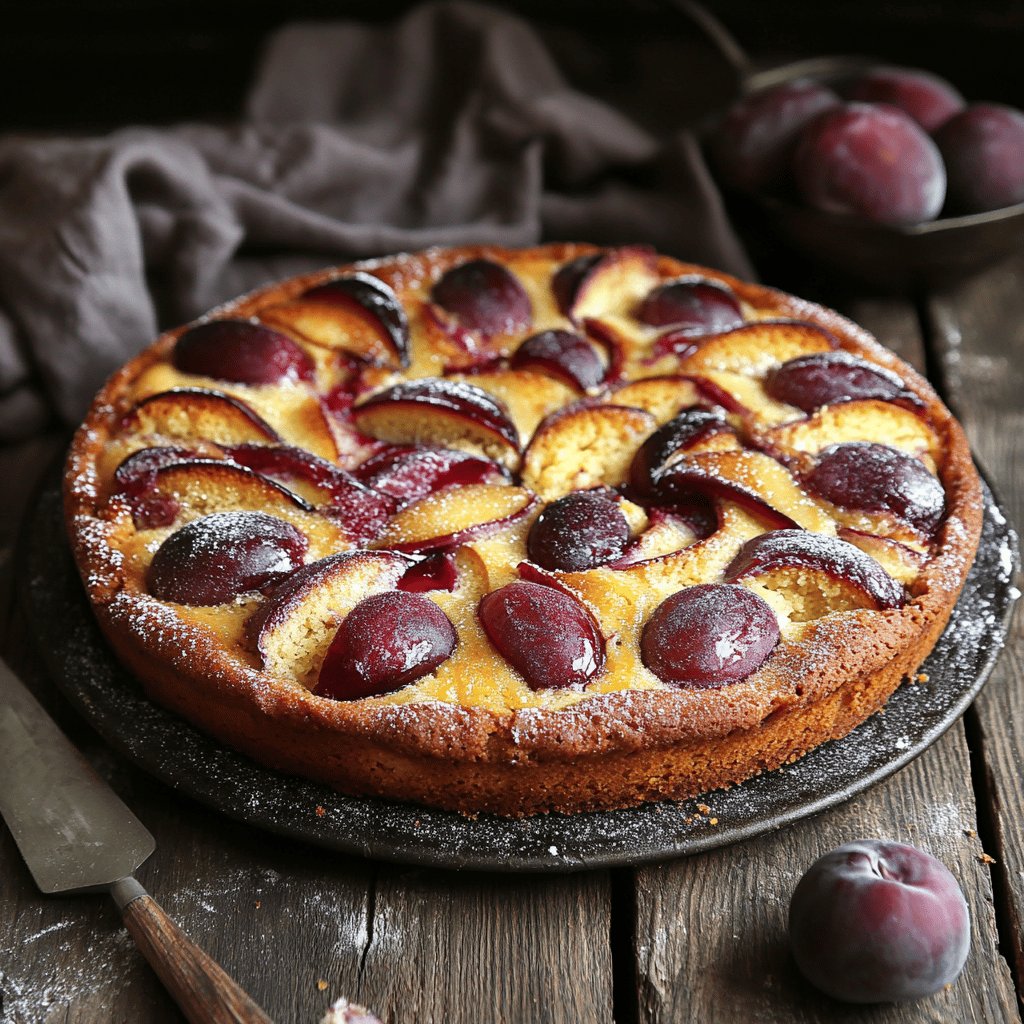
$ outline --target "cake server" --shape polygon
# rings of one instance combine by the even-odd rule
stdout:
[[[191,1024],[272,1024],[269,1018],[238,985],[173,923],[132,874],[154,851],[157,843],[148,831],[64,735],[4,661],[0,660],[0,810],[39,889],[45,894],[109,892],[122,913],[124,922],[135,942]]]

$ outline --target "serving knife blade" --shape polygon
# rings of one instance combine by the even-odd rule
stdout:
[[[155,850],[155,839],[70,742],[7,664],[0,658],[0,811],[40,890],[46,894],[108,891],[120,908],[129,933],[192,1024],[273,1024],[263,1011],[207,954],[184,935],[132,875]]]

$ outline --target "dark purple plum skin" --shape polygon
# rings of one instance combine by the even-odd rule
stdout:
[[[409,325],[404,308],[394,292],[387,284],[370,274],[356,272],[347,276],[327,281],[308,290],[301,296],[304,300],[318,302],[328,306],[334,304],[345,306],[351,303],[371,314],[380,324],[387,335],[402,367],[408,366],[410,349]]]
[[[798,968],[813,985],[834,998],[853,1003],[888,1002],[920,998],[940,990],[958,976],[966,960],[970,945],[970,923],[966,901],[955,878],[942,863],[921,850],[891,841],[867,839],[843,845],[815,862],[801,879],[794,892],[789,909],[789,935]]]
[[[525,339],[510,359],[511,368],[537,368],[564,381],[576,389],[585,390],[598,386],[605,377],[605,368],[592,345],[582,337],[572,332],[558,329],[541,332]]]
[[[524,677],[531,690],[581,687],[604,667],[604,639],[589,612],[576,600],[565,593],[539,583],[517,580],[486,595],[480,600],[478,616],[495,649]]]
[[[858,76],[843,89],[844,94],[849,100],[866,103],[885,103],[901,109],[931,134],[966,105],[964,98],[949,82],[934,74],[920,69],[890,66],[880,66],[869,70]]]
[[[566,316],[570,315],[581,285],[585,278],[604,259],[606,254],[600,252],[579,257],[561,266],[552,278],[552,290],[560,312]]]
[[[534,522],[528,536],[528,555],[533,562],[548,570],[579,571],[590,569],[621,557],[630,537],[630,529],[617,501],[608,495],[597,492],[580,491],[568,494],[549,504]]]
[[[641,444],[633,458],[630,469],[630,485],[636,493],[642,496],[650,496],[657,492],[658,481],[670,458],[678,452],[686,450],[712,434],[732,430],[726,419],[722,410],[694,406],[683,410],[657,430]]]
[[[903,588],[871,557],[853,545],[838,538],[805,530],[778,530],[759,535],[746,542],[725,570],[725,579],[730,582],[742,581],[781,568],[805,568],[822,571],[849,581],[869,596],[880,609],[901,607],[906,602]]]
[[[888,446],[867,442],[851,442],[830,446],[821,452],[816,466],[805,478],[810,489],[842,508],[860,511],[892,514],[927,534],[934,534],[945,510],[945,493],[941,484],[920,461],[905,453]]]
[[[150,593],[158,599],[193,606],[208,606],[226,603],[243,594],[255,592],[300,568],[308,543],[306,537],[291,524],[261,512],[232,511],[216,513],[192,521],[166,538],[157,550],[147,572],[147,585]]]
[[[839,97],[827,87],[805,78],[762,90],[742,98],[728,110],[711,141],[711,153],[719,174],[731,187],[750,192],[773,191],[781,186],[787,177],[794,147],[801,129],[817,115],[839,103]]]
[[[816,353],[795,358],[769,371],[765,380],[765,390],[771,398],[810,413],[824,406],[843,401],[873,399],[888,401],[899,399],[913,403],[916,398],[908,390],[904,381],[894,372],[843,351]]]
[[[404,381],[376,393],[355,407],[353,414],[357,427],[360,413],[389,402],[399,402],[433,407],[462,415],[496,433],[518,451],[519,447],[518,433],[507,412],[488,392],[469,383],[436,377]]]
[[[462,326],[488,336],[513,333],[527,329],[532,321],[532,306],[526,291],[516,277],[503,266],[485,259],[476,259],[449,269],[433,286],[431,297],[435,303],[456,317]]]
[[[827,212],[852,215],[890,226],[906,226],[934,220],[941,210],[946,193],[946,172],[937,146],[916,122],[897,108],[851,103],[824,112],[802,131],[793,162],[795,182],[803,200],[811,206]]]
[[[674,335],[700,335],[722,333],[743,325],[745,321],[740,305],[730,289],[720,283],[700,278],[681,278],[659,286],[645,298],[637,312],[637,318],[643,323],[657,327],[671,327]]]
[[[641,654],[644,665],[665,682],[687,688],[714,688],[742,680],[758,669],[781,639],[777,619],[765,601],[750,590],[731,584],[700,584],[677,592],[660,604],[645,626],[641,638]]]
[[[946,165],[948,180],[948,208],[950,213],[961,214],[989,211],[1024,202],[1024,113],[1009,106],[977,103],[970,106],[947,121],[936,134],[935,138]]]
[[[182,372],[250,385],[275,384],[290,380],[312,381],[314,370],[313,361],[298,344],[290,338],[264,325],[242,320],[211,320],[189,329],[177,339],[171,356],[173,365]]]
[[[394,498],[402,504],[407,504],[434,492],[450,486],[504,481],[509,478],[508,472],[498,464],[486,458],[457,450],[425,447],[403,447],[397,446],[372,456],[356,469],[358,477],[369,486]]]
[[[339,700],[353,700],[392,692],[432,671],[450,657],[459,640],[454,627],[444,612],[427,598],[405,591],[390,591],[371,596],[358,603],[343,620],[329,648],[320,670],[315,690],[317,695]]]

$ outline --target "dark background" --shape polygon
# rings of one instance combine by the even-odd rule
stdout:
[[[229,119],[237,115],[267,33],[288,20],[356,17],[377,21],[393,18],[412,5],[395,0],[353,3],[299,0],[286,4],[244,0],[33,0],[5,6],[0,33],[0,130],[98,130],[134,122],[157,124],[184,119]],[[952,78],[969,99],[996,99],[1024,106],[1024,0],[987,0],[981,4],[948,0],[895,0],[885,4],[861,0],[797,0],[783,4],[764,0],[712,0],[707,4],[747,51],[764,58],[833,53],[860,53],[928,68]],[[686,119],[686,76],[698,73],[681,61],[679,81],[644,84],[644,53],[693,40],[694,28],[669,0],[507,0],[502,5],[548,28],[553,49],[580,32],[592,43],[589,57],[569,62],[567,71],[580,85],[597,92],[631,86],[653,103],[679,102],[681,122]]]

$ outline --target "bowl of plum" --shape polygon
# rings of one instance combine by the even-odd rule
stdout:
[[[813,59],[742,76],[742,94],[715,122],[707,137],[708,157],[719,181],[743,205],[752,206],[768,230],[804,255],[843,274],[888,290],[946,287],[968,277],[1012,253],[1024,237],[1024,113],[1001,103],[968,102],[952,84],[926,70],[882,65],[865,58],[837,57]]]

